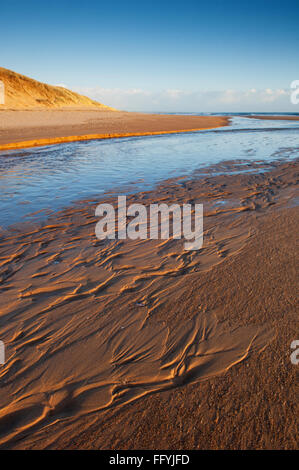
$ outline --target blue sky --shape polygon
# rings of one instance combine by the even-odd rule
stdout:
[[[31,0],[13,1],[1,2],[0,50],[1,66],[8,68],[51,84],[61,84],[89,95],[119,108],[132,110],[181,111],[299,111],[290,104],[288,92],[291,81],[299,78],[299,0],[265,0],[155,1],[114,1],[106,2],[90,0],[83,2],[61,0],[49,2]]]

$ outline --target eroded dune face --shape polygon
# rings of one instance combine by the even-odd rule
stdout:
[[[3,98],[0,102],[0,109],[26,109],[39,108],[43,109],[68,108],[84,108],[107,109],[112,109],[87,97],[71,91],[65,88],[58,86],[54,86],[43,83],[30,78],[7,69],[0,67],[0,80],[3,85]]]
[[[197,278],[218,264],[240,252],[252,235],[253,225],[249,214],[276,203],[276,196],[281,187],[287,190],[293,186],[285,169],[285,173],[242,177],[228,193],[224,178],[208,178],[196,183],[170,184],[154,192],[131,196],[131,200],[148,204],[154,201],[203,202],[206,210],[204,221],[204,245],[202,250],[189,252],[182,249],[183,240],[124,240],[100,241],[96,239],[94,231],[97,220],[94,216],[94,205],[78,206],[62,212],[41,226],[3,234],[0,243],[1,289],[1,314],[0,318],[1,338],[6,345],[7,360],[0,370],[0,444],[9,447],[16,440],[45,428],[51,438],[51,426],[63,421],[76,434],[76,427],[82,417],[126,404],[147,394],[203,380],[222,373],[254,352],[262,350],[274,336],[267,326],[253,325],[234,328],[225,323],[219,323],[214,312],[206,311],[204,306],[195,306],[196,315],[187,313],[182,298],[190,296],[190,288]],[[226,199],[225,208],[219,208],[217,202]]]

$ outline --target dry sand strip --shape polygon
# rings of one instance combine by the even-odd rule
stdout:
[[[76,111],[62,110],[35,110],[17,111],[7,110],[0,112],[0,150],[6,150],[41,146],[76,141],[96,139],[109,139],[113,138],[158,135],[170,133],[191,132],[225,126],[229,123],[229,117],[160,115],[96,110],[80,110]]]
[[[279,116],[275,115],[271,116],[265,115],[249,115],[244,117],[248,118],[266,120],[293,120],[297,121],[299,120],[299,116],[289,116],[291,115]]]

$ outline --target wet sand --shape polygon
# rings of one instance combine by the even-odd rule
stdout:
[[[214,176],[219,170],[234,171],[236,167],[233,161],[208,169],[205,175],[194,175],[194,179],[171,180],[150,191],[128,196],[128,203],[139,202],[148,205],[155,202],[204,203],[204,245],[200,251],[183,251],[182,240],[127,240],[99,241],[95,236],[95,208],[99,201],[87,201],[59,212],[44,223],[19,227],[1,234],[0,243],[1,314],[0,319],[0,337],[7,347],[7,362],[0,369],[0,444],[2,448],[153,449],[254,449],[296,449],[296,415],[295,366],[290,363],[290,344],[297,336],[296,264],[298,255],[295,246],[298,229],[298,162],[264,164],[265,173]],[[246,164],[244,170],[262,169],[260,164]],[[113,195],[108,200],[115,203]]]
[[[225,117],[203,116],[188,116],[149,114],[116,111],[88,110],[50,110],[6,110],[0,111],[0,150],[31,147],[83,140],[121,137],[162,134],[206,129],[224,126],[229,123],[229,118]]]

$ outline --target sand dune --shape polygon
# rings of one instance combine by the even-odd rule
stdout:
[[[89,98],[62,87],[49,85],[35,80],[7,69],[0,67],[0,80],[4,83],[5,89],[5,103],[0,105],[0,110],[5,109],[35,109],[44,108],[48,109],[63,108],[85,109],[90,108],[112,110],[110,108]]]

